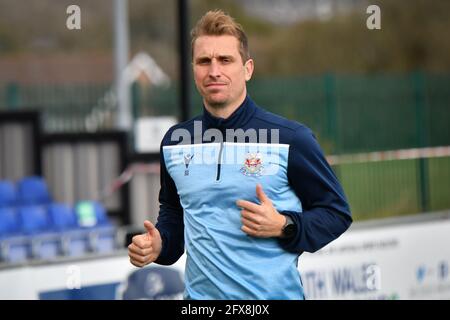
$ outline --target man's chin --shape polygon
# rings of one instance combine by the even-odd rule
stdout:
[[[212,107],[216,109],[219,109],[225,107],[227,103],[227,99],[223,98],[210,98],[206,99],[207,104]]]

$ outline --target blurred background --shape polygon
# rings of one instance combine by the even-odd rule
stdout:
[[[248,85],[249,94],[262,107],[308,126],[314,131],[348,197],[357,229],[429,223],[433,221],[447,222],[450,205],[450,2],[445,0],[101,0],[94,1],[35,0],[0,0],[0,239],[1,243],[0,272],[30,271],[30,265],[46,266],[50,263],[62,263],[109,257],[125,257],[124,246],[133,234],[141,230],[144,218],[155,222],[158,214],[159,168],[159,146],[162,136],[171,125],[199,114],[203,106],[190,75],[190,28],[209,9],[223,9],[241,23],[249,37],[250,52],[255,62],[255,73]],[[396,292],[390,298],[450,298],[450,285],[447,277],[450,248],[436,248],[442,254],[433,268],[419,263],[412,272],[412,281],[421,282],[427,274],[441,275],[446,289],[431,290],[435,296]],[[371,14],[366,11],[370,4],[380,7],[380,29],[369,29],[366,23]],[[66,11],[71,4],[80,7],[80,29],[70,29],[66,26],[73,12]],[[60,296],[29,294],[24,298],[87,298],[70,290]],[[339,298],[361,297],[356,290]],[[337,298],[329,290],[328,295],[314,295],[318,298]],[[121,261],[121,270],[134,270]],[[60,281],[65,287],[67,274]],[[0,297],[9,298],[7,291]],[[62,286],[55,283],[52,290]]]

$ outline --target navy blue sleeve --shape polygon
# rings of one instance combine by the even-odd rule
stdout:
[[[290,144],[288,164],[288,180],[302,204],[302,212],[284,211],[280,213],[290,216],[297,225],[297,233],[293,238],[285,239],[279,239],[280,245],[287,251],[301,254],[303,251],[314,252],[320,249],[338,237],[349,228],[352,222],[351,212],[343,190],[333,171],[326,160],[322,151],[311,130],[306,127],[302,126],[296,132]]]
[[[183,211],[174,181],[169,174],[166,167],[164,159],[164,155],[161,143],[160,154],[160,179],[161,187],[159,195],[160,208],[156,226],[161,235],[162,241],[162,250],[158,258],[155,263],[163,265],[170,265],[176,262],[181,257],[184,252],[184,232]]]

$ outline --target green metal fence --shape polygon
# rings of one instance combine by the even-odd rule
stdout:
[[[450,75],[438,75],[415,73],[404,75],[327,75],[284,78],[254,79],[247,84],[249,93],[259,105],[273,112],[305,124],[314,131],[326,154],[341,154],[435,146],[450,146]],[[427,159],[397,160],[337,165],[333,167],[343,185],[357,220],[445,209],[450,209],[450,157]],[[22,86],[7,84],[0,87],[0,108],[17,109],[33,106],[44,110],[44,127],[50,131],[86,130],[111,128],[114,123],[115,103],[110,84],[101,85],[51,86]],[[135,83],[132,88],[134,116],[178,115],[178,87],[144,89]],[[192,86],[192,115],[200,113],[202,108],[201,99]]]
[[[13,83],[0,86],[0,109],[12,110],[31,109],[42,111],[44,129],[49,132],[80,131],[88,131],[96,129],[108,129],[113,127],[114,123],[114,116],[115,108],[114,95],[109,84],[95,85],[86,84],[64,85],[20,85]]]

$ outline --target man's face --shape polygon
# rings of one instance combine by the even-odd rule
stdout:
[[[193,58],[193,72],[196,85],[206,104],[213,108],[224,108],[230,106],[237,106],[244,100],[246,93],[246,81],[250,80],[253,72],[253,60],[250,59],[244,64],[239,52],[239,42],[236,37],[228,35],[220,36],[201,36],[196,39],[194,43]]]

